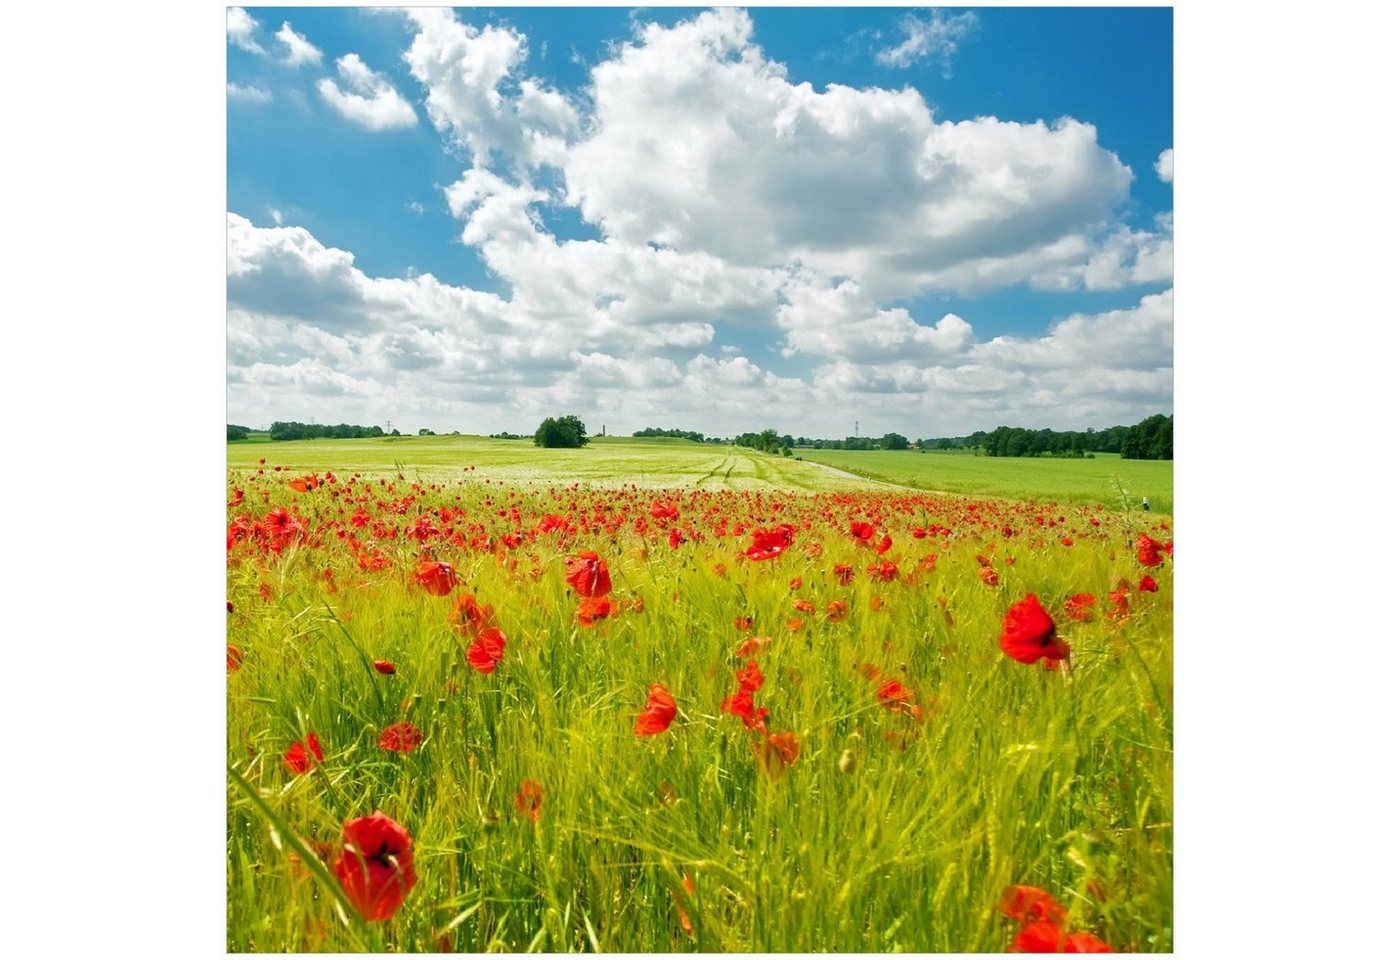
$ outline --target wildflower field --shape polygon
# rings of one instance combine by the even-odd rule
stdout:
[[[751,483],[682,471],[684,485],[643,485],[645,470],[581,484],[564,451],[552,451],[554,480],[517,478],[445,452],[421,475],[408,462],[376,467],[370,440],[361,461],[328,444],[230,446],[227,518],[228,947],[230,951],[1172,951],[1172,533],[1170,517],[1111,502],[988,499],[878,487],[763,455]],[[798,490],[783,474],[824,478]]]

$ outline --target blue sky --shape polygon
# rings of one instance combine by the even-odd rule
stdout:
[[[1172,410],[1172,183],[1163,152],[1172,149],[1171,9],[602,8],[459,10],[451,15],[337,8],[232,8],[228,42],[229,418],[256,426],[282,418],[401,423],[468,432],[531,429],[541,416],[569,412],[625,430],[660,424],[727,434],[770,425],[795,434],[840,435],[849,419],[914,436],[957,434],[1007,423],[1064,428],[1100,427]]]

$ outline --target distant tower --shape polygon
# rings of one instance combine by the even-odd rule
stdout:
[[[384,429],[386,433],[391,433],[393,428],[391,420],[386,420]]]
[[[605,423],[602,427],[602,436],[605,437],[607,436],[606,431],[606,426]]]
[[[855,436],[859,438],[859,422],[858,419],[855,423]]]

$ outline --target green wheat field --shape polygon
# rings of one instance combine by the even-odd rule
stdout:
[[[801,460],[684,441],[595,440],[582,450],[538,450],[525,441],[420,437],[380,440],[232,443],[228,446],[227,949],[242,952],[423,952],[1008,951],[1041,920],[1116,952],[1173,950],[1172,464],[1097,459],[1012,461],[946,454],[795,451]],[[378,812],[407,838],[373,850],[349,840]],[[1006,900],[1018,885],[1046,893],[1055,908],[1031,918]]]

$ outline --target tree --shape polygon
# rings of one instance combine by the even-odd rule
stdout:
[[[227,440],[232,441],[243,440],[247,438],[249,430],[245,427],[237,425],[227,424]]]
[[[586,427],[578,417],[571,415],[558,418],[546,418],[539,426],[534,436],[534,444],[541,447],[552,448],[580,448],[588,442]]]
[[[879,443],[880,449],[891,450],[903,450],[908,449],[909,445],[908,437],[895,433],[888,433],[880,439]]]

